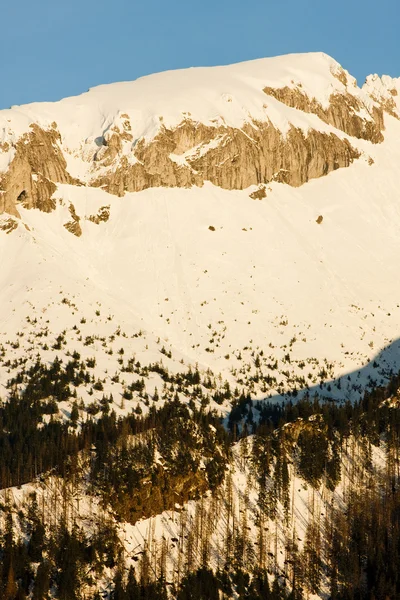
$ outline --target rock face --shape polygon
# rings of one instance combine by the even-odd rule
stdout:
[[[76,183],[66,170],[66,162],[59,145],[60,137],[55,124],[49,130],[44,130],[36,124],[32,124],[29,131],[19,138],[14,147],[14,156],[8,170],[5,174],[0,175],[0,213],[5,212],[19,217],[18,205],[22,205],[27,208],[38,208],[43,211],[48,212],[55,208],[55,203],[52,196],[56,189],[56,183]],[[3,147],[3,152],[9,149]]]
[[[101,175],[95,175],[90,182],[92,186],[101,187],[111,194],[123,196],[125,192],[136,192],[151,187],[179,187],[202,186],[206,180],[225,189],[241,189],[275,180],[294,186],[300,186],[310,179],[323,176],[336,169],[349,166],[360,154],[347,139],[311,129],[307,134],[292,125],[285,136],[269,122],[250,121],[241,128],[208,126],[186,119],[176,127],[169,129],[163,126],[155,137],[147,143],[143,138],[136,143],[130,155],[124,154],[124,143],[131,143],[132,135],[115,127],[111,134],[103,139],[103,144],[94,157],[93,166],[94,173],[101,171]],[[0,178],[0,212],[7,212],[18,217],[18,204],[28,208],[36,208],[48,212],[54,209],[55,203],[52,196],[56,189],[56,183],[79,183],[69,175],[60,145],[60,137],[55,127],[47,131],[33,124],[30,131],[20,138],[15,146],[15,155],[7,172]],[[73,221],[75,235],[77,221]]]
[[[328,108],[323,108],[322,104],[314,98],[310,98],[299,88],[290,88],[288,87],[276,88],[267,87],[263,89],[266,94],[272,96],[286,105],[300,110],[307,113],[311,113],[316,115],[323,121],[355,138],[368,140],[374,143],[379,143],[384,140],[382,132],[384,128],[382,107],[373,106],[371,111],[354,96],[349,93],[341,94],[332,94],[329,99],[329,104]],[[365,113],[364,117],[360,116],[361,110]]]
[[[206,180],[225,189],[244,189],[250,186],[275,180],[299,187],[310,179],[322,176],[338,168],[349,166],[360,154],[347,139],[342,139],[335,135],[312,130],[306,135],[299,129],[292,126],[286,137],[269,122],[250,122],[240,129],[229,127],[209,127],[187,119],[174,129],[163,128],[157,136],[147,144],[141,139],[134,149],[135,164],[129,164],[127,157],[113,153],[113,164],[109,162],[110,153],[106,153],[106,164],[102,165],[110,168],[99,177],[92,180],[91,185],[102,187],[108,192],[121,196],[126,192],[135,192],[151,187],[189,187],[193,185],[202,185]],[[118,133],[113,133],[113,147],[122,152],[122,143],[117,141]]]
[[[209,489],[207,481],[203,474],[200,472],[188,474],[181,476],[176,475],[172,476],[165,473],[164,469],[158,468],[151,478],[142,479],[137,485],[132,493],[128,495],[118,491],[113,497],[111,501],[114,509],[120,518],[134,524],[140,519],[154,516],[161,513],[165,510],[174,510],[175,506],[177,502],[182,505],[190,500],[197,499]]]

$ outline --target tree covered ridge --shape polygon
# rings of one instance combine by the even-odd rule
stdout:
[[[51,471],[63,480],[58,522],[50,531],[34,497],[16,513],[10,504],[3,504],[1,550],[2,598],[48,598],[50,593],[62,599],[95,598],[95,577],[106,569],[114,582],[109,590],[115,599],[171,597],[184,598],[270,598],[299,597],[320,591],[322,585],[328,586],[332,598],[398,598],[400,590],[397,574],[399,562],[399,448],[400,416],[395,399],[400,379],[394,376],[389,385],[369,392],[358,402],[339,405],[319,399],[317,395],[281,405],[265,402],[256,406],[245,393],[234,398],[226,430],[218,414],[206,407],[180,401],[178,396],[159,407],[151,406],[146,416],[137,412],[118,418],[105,397],[100,416],[77,425],[76,413],[68,423],[53,419],[52,403],[77,375],[80,360],[75,356],[75,367],[57,361],[45,367],[38,362],[31,369],[29,383],[22,391],[10,380],[11,398],[0,407],[1,487],[19,486]],[[258,525],[261,531],[267,520],[278,521],[278,506],[282,506],[288,522],[293,508],[290,493],[290,479],[294,469],[309,486],[334,490],[341,480],[342,454],[356,451],[345,507],[333,505],[324,518],[310,521],[302,547],[294,537],[287,540],[284,570],[263,548],[262,533],[256,542],[247,534],[245,518],[227,533],[219,570],[211,570],[207,511],[199,514],[200,532],[193,533],[201,550],[200,566],[192,557],[195,542],[187,525],[181,569],[172,582],[168,578],[162,549],[153,568],[150,549],[144,551],[135,570],[125,571],[123,553],[113,520],[105,520],[88,534],[67,514],[68,496],[83,476],[89,479],[88,491],[113,510],[117,520],[136,520],[200,497],[209,489],[229,514],[229,485],[232,445],[240,439],[241,457],[256,483]],[[372,460],[373,448],[384,444],[387,462],[378,479]],[[15,520],[22,535],[15,534]],[[194,386],[197,375],[192,371]]]

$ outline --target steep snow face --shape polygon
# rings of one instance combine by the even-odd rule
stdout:
[[[173,359],[222,373],[234,385],[245,378],[239,371],[262,350],[269,365],[278,359],[278,368],[266,367],[265,373],[278,374],[278,382],[265,393],[257,385],[253,391],[257,398],[296,387],[294,376],[304,376],[308,384],[318,386],[321,366],[314,369],[314,360],[333,365],[329,378],[356,372],[350,386],[331,391],[336,397],[357,397],[369,377],[379,381],[386,369],[400,367],[397,345],[377,359],[375,368],[356,375],[359,369],[400,336],[400,321],[398,267],[400,252],[398,191],[400,187],[400,122],[388,115],[385,142],[371,147],[370,160],[360,160],[350,169],[342,169],[295,189],[275,182],[266,187],[264,199],[250,199],[248,191],[226,191],[207,183],[203,188],[181,189],[152,189],[120,198],[90,187],[59,184],[54,195],[56,209],[51,213],[21,208],[21,224],[8,235],[1,231],[0,242],[1,331],[4,340],[14,340],[17,331],[26,331],[18,349],[6,351],[9,357],[36,353],[38,340],[29,333],[26,317],[46,325],[54,336],[67,329],[72,335],[65,351],[98,352],[98,376],[105,377],[111,386],[118,350],[124,346],[126,356],[133,352],[143,365],[160,358],[170,363],[159,351],[163,345],[172,351]],[[100,342],[83,349],[85,336],[108,336],[120,326],[129,336],[113,342],[113,358],[104,352]],[[72,211],[79,222],[83,234],[77,238],[63,226],[72,221]],[[140,329],[145,333],[139,343],[130,337]],[[49,360],[61,351],[55,350],[44,353]],[[70,310],[64,299],[79,307]],[[10,377],[4,368],[3,382]]]
[[[346,86],[336,75],[343,71],[355,93],[360,94],[354,79],[345,72],[335,60],[323,53],[308,53],[255,60],[227,66],[185,69],[165,72],[140,78],[135,81],[98,86],[79,96],[68,98],[56,103],[35,103],[23,106],[16,106],[0,112],[0,128],[5,139],[13,130],[15,137],[24,133],[32,122],[38,122],[46,128],[54,121],[58,124],[66,149],[75,150],[89,138],[98,136],[114,123],[121,113],[127,112],[131,118],[134,137],[153,137],[160,125],[160,116],[167,127],[174,127],[188,114],[194,120],[213,124],[216,118],[228,126],[239,127],[249,118],[264,120],[267,115],[283,132],[288,126],[288,116],[294,118],[290,111],[277,110],[274,104],[266,114],[264,88],[302,85],[304,92],[326,106],[332,93],[342,93]]]

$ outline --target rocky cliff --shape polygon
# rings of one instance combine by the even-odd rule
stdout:
[[[186,187],[203,184],[206,180],[225,189],[244,189],[250,186],[277,180],[297,187],[313,178],[322,176],[337,168],[349,166],[353,160],[360,156],[360,152],[346,139],[313,129],[306,133],[292,125],[286,137],[269,122],[251,121],[239,129],[228,127],[208,127],[190,120],[186,120],[173,129],[162,128],[159,134],[149,142],[140,141],[134,151],[135,163],[131,165],[126,157],[115,151],[121,144],[119,134],[114,132],[113,146],[104,153],[105,166],[110,167],[105,173],[91,181],[91,185],[104,187],[110,193],[122,196],[126,191],[135,192],[151,187]]]
[[[60,136],[55,123],[47,130],[42,129],[38,124],[33,123],[27,132],[22,135],[12,146],[7,142],[3,144],[2,151],[6,152],[12,149],[14,156],[6,172],[0,175],[0,212],[6,212],[18,217],[18,206],[22,205],[27,208],[37,208],[43,211],[48,212],[56,206],[52,196],[57,187],[55,183],[76,183],[66,170],[66,162],[60,146]]]

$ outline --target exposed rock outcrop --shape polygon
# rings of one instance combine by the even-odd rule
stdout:
[[[362,89],[381,107],[383,111],[400,120],[400,102],[398,97],[400,90],[400,78],[392,78],[387,76],[369,75]]]
[[[285,136],[269,122],[253,122],[245,124],[242,129],[220,126],[209,126],[186,119],[176,127],[169,129],[163,126],[155,137],[147,143],[143,138],[132,144],[129,120],[125,120],[123,132],[117,127],[110,129],[104,137],[103,145],[94,157],[94,171],[100,171],[101,175],[94,176],[91,185],[103,188],[114,195],[123,196],[125,192],[136,192],[152,187],[179,187],[202,186],[206,180],[225,189],[241,189],[275,180],[297,187],[311,179],[325,175],[338,168],[349,166],[353,160],[359,157],[359,153],[347,140],[312,129],[307,134],[292,126]],[[60,137],[55,127],[46,131],[32,124],[31,131],[21,137],[15,145],[15,155],[8,170],[0,179],[0,210],[19,217],[18,208],[19,203],[28,208],[38,208],[48,213],[56,207],[52,197],[56,189],[56,183],[79,183],[68,174],[65,160],[59,145]],[[72,220],[65,227],[76,235],[81,235],[79,219],[74,214]],[[91,220],[98,222],[106,219],[106,212],[101,215],[94,215]],[[129,155],[126,151],[126,144],[133,145]]]
[[[342,67],[339,66],[338,68],[331,69],[331,72],[333,76],[345,86],[347,86],[349,82],[348,79],[347,75],[345,71]],[[355,85],[356,85],[356,82],[357,81],[353,80]]]
[[[126,192],[140,191],[150,187],[188,187],[192,185],[202,185],[206,180],[225,189],[244,189],[250,186],[277,180],[297,187],[311,179],[325,175],[338,168],[348,166],[361,155],[347,140],[311,129],[306,136],[301,129],[291,127],[286,137],[269,122],[253,122],[245,124],[242,129],[227,127],[210,127],[186,119],[177,127],[171,130],[164,127],[154,139],[147,143],[142,138],[133,149],[136,162],[130,163],[126,155],[114,159],[115,166],[92,180],[91,185],[102,187],[111,193],[121,196]],[[115,141],[114,148],[123,147]]]
[[[206,477],[202,472],[190,473],[181,476],[168,474],[159,466],[153,476],[141,480],[135,488],[134,492],[128,495],[118,490],[111,500],[114,509],[119,517],[133,524],[142,518],[148,518],[161,513],[165,510],[173,510],[177,502],[182,505],[190,500],[197,499],[209,489]]]
[[[96,215],[89,215],[86,219],[96,224],[100,224],[102,222],[106,222],[109,220],[110,214],[110,206],[108,205],[109,206],[104,206],[99,209]]]
[[[315,114],[323,121],[329,124],[353,137],[370,141],[373,143],[379,143],[384,140],[382,132],[384,128],[383,115],[383,111],[382,107],[373,106],[371,110],[363,104],[354,96],[348,93],[340,94],[331,94],[329,102],[329,107],[325,108],[315,98],[311,98],[298,87],[292,88],[286,86],[281,88],[274,88],[268,87],[264,88],[264,92],[268,95],[272,96],[289,107],[298,109],[304,112]],[[365,118],[360,115],[360,111],[367,113]]]
[[[82,231],[80,223],[80,217],[76,214],[75,207],[71,204],[70,203],[69,210],[72,218],[71,220],[64,224],[64,226],[69,232],[73,234],[77,237],[79,237],[82,235]]]
[[[14,145],[15,153],[8,170],[5,174],[0,174],[0,213],[7,212],[15,216],[19,216],[18,205],[22,204],[25,208],[38,208],[46,212],[53,210],[55,206],[52,196],[56,188],[55,183],[77,183],[68,173],[66,169],[66,162],[59,145],[60,137],[55,124],[49,130],[44,130],[36,124],[32,124],[29,132],[25,133]]]
[[[11,217],[7,218],[4,218],[0,220],[0,230],[3,231],[8,234],[10,233],[18,227],[18,222],[15,218]]]
[[[250,193],[250,198],[254,199],[255,200],[260,200],[264,199],[267,195],[266,193],[266,189],[265,185],[262,184],[258,186],[258,187],[254,192]]]
[[[190,161],[192,168],[201,173],[204,179],[226,189],[243,189],[255,184],[264,183],[275,180],[294,186],[299,186],[311,179],[325,175],[338,168],[349,166],[354,159],[359,157],[359,152],[353,148],[347,140],[343,140],[333,134],[329,135],[315,130],[310,130],[306,136],[303,131],[292,126],[285,137],[269,123],[257,123],[245,125],[242,130],[229,130],[220,144]]]

